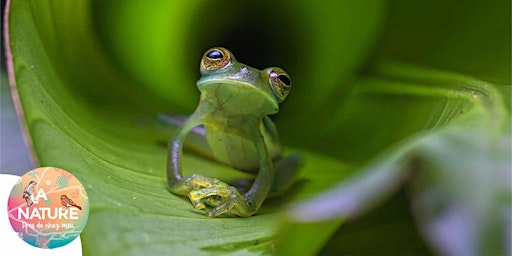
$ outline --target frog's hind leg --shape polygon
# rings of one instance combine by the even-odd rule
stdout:
[[[274,162],[274,167],[276,170],[276,175],[274,183],[272,185],[271,195],[277,195],[282,193],[288,189],[292,185],[296,178],[299,170],[304,164],[304,160],[300,154],[294,151],[293,153]]]

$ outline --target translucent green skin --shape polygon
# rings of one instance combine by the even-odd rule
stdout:
[[[177,130],[169,142],[167,170],[168,184],[171,192],[180,195],[187,195],[196,209],[211,208],[208,212],[209,217],[215,217],[228,212],[243,217],[251,216],[258,210],[269,193],[280,191],[289,185],[298,168],[299,156],[294,154],[286,158],[282,157],[283,152],[278,140],[277,128],[267,115],[278,113],[279,107],[279,100],[273,92],[269,79],[269,69],[261,71],[240,63],[232,56],[231,62],[222,69],[214,71],[207,71],[201,70],[202,76],[196,83],[202,95],[199,104],[195,111]],[[204,125],[206,141],[215,159],[239,170],[256,174],[256,178],[248,192],[242,195],[236,188],[216,179],[195,174],[190,177],[182,177],[182,149],[185,137],[195,126]]]

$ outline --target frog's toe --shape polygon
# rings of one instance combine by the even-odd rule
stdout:
[[[208,217],[217,217],[223,214],[232,210],[236,204],[235,205],[234,201],[229,201],[221,205],[208,212]]]
[[[217,196],[213,195],[209,196],[211,193],[210,189],[201,189],[189,192],[189,198],[194,207],[195,208],[201,210],[199,209],[204,209],[206,206],[215,207],[220,204],[220,202],[221,198]]]
[[[201,175],[195,174],[191,176],[186,178],[185,181],[185,186],[189,188],[189,190],[198,190],[202,188],[206,188],[224,186],[228,186],[227,184],[215,178],[206,177]]]
[[[189,198],[196,209],[204,209],[206,206],[215,207],[207,213],[209,217],[216,217],[222,214],[230,211],[237,205],[238,201],[243,200],[243,198],[235,187],[229,186],[224,187],[214,187],[204,188],[197,190],[189,192]]]
[[[206,207],[205,203],[201,200],[195,200],[195,201],[191,199],[190,199],[192,204],[196,210],[197,209],[200,210],[206,208]]]

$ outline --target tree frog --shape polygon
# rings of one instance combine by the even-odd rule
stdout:
[[[201,78],[196,82],[201,95],[199,103],[193,114],[180,125],[169,142],[168,149],[167,176],[170,191],[176,195],[187,195],[196,209],[209,209],[208,216],[216,217],[226,213],[246,217],[255,214],[269,194],[281,191],[290,185],[293,177],[299,168],[301,161],[300,155],[295,153],[283,158],[283,150],[279,142],[276,127],[268,116],[278,112],[280,103],[284,101],[291,89],[291,79],[283,69],[275,67],[259,70],[238,62],[230,51],[221,47],[214,47],[205,52],[200,63]],[[195,174],[189,177],[182,177],[182,150],[185,138],[196,127],[203,127],[205,138],[213,156],[218,161],[245,172],[256,174],[254,182],[246,194],[241,194],[235,187],[216,179]]]

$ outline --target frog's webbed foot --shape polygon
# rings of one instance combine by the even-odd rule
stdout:
[[[235,187],[216,179],[195,174],[190,177],[186,178],[185,183],[189,190],[188,196],[191,202],[196,209],[203,209],[207,207],[212,207],[213,209],[208,212],[208,217],[216,217],[228,212],[238,215],[242,215],[239,210],[246,208],[244,198]]]

